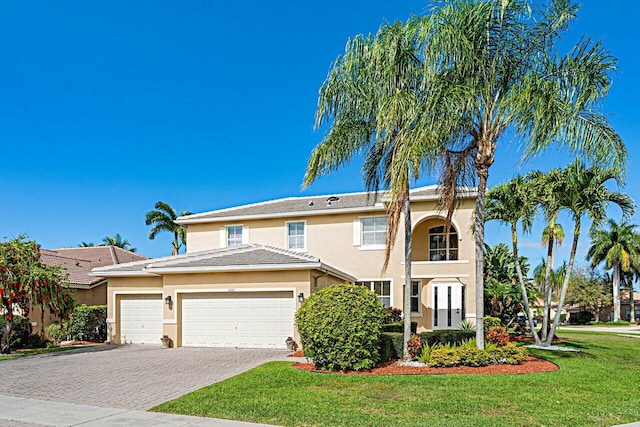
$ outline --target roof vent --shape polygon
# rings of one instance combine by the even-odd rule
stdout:
[[[327,201],[327,206],[331,206],[333,201],[334,202],[335,202],[339,200],[339,197],[335,196],[330,196],[332,197],[327,198],[326,203]]]
[[[311,207],[313,207],[315,204],[313,200],[310,200],[308,205]]]

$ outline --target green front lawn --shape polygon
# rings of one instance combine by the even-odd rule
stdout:
[[[37,349],[33,349],[19,350],[13,353],[5,355],[0,355],[0,361],[3,360],[12,359],[42,354],[52,353],[72,350],[80,348],[97,346],[103,344],[92,344],[90,345],[84,345],[64,347],[57,347]]]
[[[154,411],[259,422],[288,426],[433,426],[555,426],[582,425],[604,426],[640,420],[638,381],[640,377],[640,339],[621,337],[611,334],[561,331],[561,337],[570,339],[580,353],[569,353],[533,351],[534,355],[553,361],[561,367],[558,372],[521,375],[446,375],[364,376],[310,373],[293,369],[290,362],[273,362],[153,408]]]

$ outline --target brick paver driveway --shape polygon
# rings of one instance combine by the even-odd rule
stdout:
[[[238,374],[268,361],[285,359],[287,352],[280,350],[187,348],[165,349],[159,346],[145,345],[127,345],[75,350],[9,360],[0,361],[0,394],[14,396],[81,404],[118,408],[146,410],[156,405],[202,387]]]

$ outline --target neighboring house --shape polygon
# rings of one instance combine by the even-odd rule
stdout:
[[[147,257],[113,246],[99,246],[93,247],[62,248],[49,250],[41,249],[41,259],[45,264],[62,266],[68,274],[67,285],[74,290],[75,305],[103,305],[107,303],[107,280],[103,277],[94,276],[89,274],[93,268],[148,259]],[[41,314],[40,307],[36,306],[30,312],[29,317],[35,330],[40,330]],[[48,326],[55,319],[45,308],[44,327]]]
[[[294,315],[302,300],[315,291],[329,285],[344,282],[363,285],[377,293],[384,306],[401,308],[403,304],[404,262],[404,233],[401,225],[386,273],[382,273],[387,227],[386,198],[362,193],[287,198],[180,217],[176,222],[187,227],[187,254],[95,269],[92,274],[108,278],[108,305],[109,339],[116,343],[159,343],[163,334],[171,337],[177,346],[201,346],[286,348],[285,341],[288,336],[298,338],[294,323]],[[411,318],[418,323],[419,330],[455,328],[462,320],[475,318],[475,247],[471,229],[476,192],[466,189],[448,227],[445,213],[439,210],[436,185],[411,190],[413,240],[412,255]]]
[[[640,318],[640,296],[638,293],[634,293],[634,300],[635,318],[630,318],[630,299],[627,291],[621,291],[620,312],[622,321],[631,321]],[[613,320],[613,305],[603,307],[597,314],[593,307],[587,307],[587,310],[599,318],[595,320],[603,322],[609,322]],[[577,305],[572,305],[567,310],[571,317],[574,317],[579,312],[584,310],[584,308]]]

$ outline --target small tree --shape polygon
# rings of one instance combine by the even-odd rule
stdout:
[[[611,305],[612,301],[612,289],[607,279],[604,275],[598,274],[595,270],[591,269],[578,268],[572,273],[569,284],[569,288],[566,299],[567,304],[576,304],[583,310],[592,309],[598,320],[600,312],[606,307]]]
[[[373,368],[379,359],[379,343],[383,318],[383,307],[375,293],[361,286],[342,284],[325,288],[312,294],[303,304],[296,314],[296,322],[304,350],[306,356],[314,360],[316,368],[334,370],[360,370]]]
[[[66,275],[60,266],[51,266],[42,262],[40,258],[40,246],[34,241],[28,241],[21,235],[16,238],[0,244],[0,311],[5,321],[0,344],[2,354],[10,353],[10,340],[14,313],[18,312],[27,317],[33,304],[49,308],[50,312],[64,318],[73,308],[73,299],[69,290],[63,285]]]

